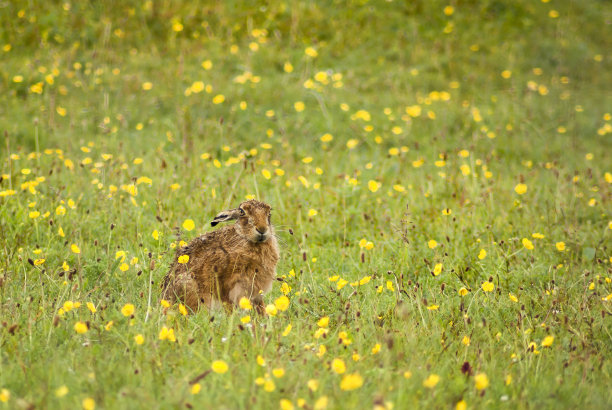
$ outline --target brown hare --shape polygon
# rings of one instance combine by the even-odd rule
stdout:
[[[279,259],[279,249],[274,229],[271,223],[271,206],[256,200],[250,200],[240,204],[238,208],[227,210],[220,213],[211,222],[212,227],[223,221],[236,220],[234,224],[202,235],[194,239],[186,246],[177,249],[174,261],[162,284],[163,289],[162,297],[171,302],[180,301],[194,311],[201,305],[211,308],[218,306],[225,306],[231,308],[238,305],[241,298],[247,297],[258,312],[264,313],[263,294],[271,289],[276,275],[276,266]],[[188,255],[188,263],[179,263],[179,256]]]

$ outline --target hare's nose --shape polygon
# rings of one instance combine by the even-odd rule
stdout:
[[[267,230],[267,228],[263,228],[260,227],[256,228],[257,232],[261,234],[265,234]]]

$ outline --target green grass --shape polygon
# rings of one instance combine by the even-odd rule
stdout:
[[[186,2],[52,2],[6,3],[0,10],[0,129],[3,133],[0,159],[0,408],[80,408],[93,399],[97,408],[271,408],[297,406],[337,408],[452,408],[463,399],[469,408],[610,408],[612,315],[610,193],[612,31],[609,27],[612,7],[604,1],[489,1],[479,2],[319,2],[260,4],[225,2],[207,6]],[[183,316],[177,306],[162,308],[159,287],[179,242],[208,231],[214,214],[252,195],[271,204],[282,247],[278,273],[287,285],[290,307],[274,316],[258,317],[251,312],[200,312]],[[359,374],[364,384],[349,392],[340,388],[346,374]],[[228,373],[207,372],[215,359],[227,362]],[[174,330],[176,342],[158,339],[163,325]],[[272,305],[282,294],[280,280],[265,300]],[[339,376],[332,368],[333,359],[343,359],[347,372]],[[329,316],[328,334],[321,336],[318,320]],[[477,374],[488,376],[487,389],[476,389]],[[136,307],[131,319],[120,312],[127,303]],[[422,384],[433,374],[440,377],[434,388]],[[181,228],[186,218],[196,221],[192,232]],[[85,334],[74,331],[77,321],[88,325]],[[541,346],[547,335],[555,338],[550,346]],[[316,392],[309,388],[310,379],[318,381]],[[192,395],[194,381],[202,388]],[[363,238],[372,248],[359,247]],[[482,288],[490,280],[493,292]],[[240,323],[250,313],[251,324]]]

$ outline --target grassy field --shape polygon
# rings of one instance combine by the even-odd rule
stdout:
[[[426,1],[272,2],[108,1],[93,2],[5,2],[0,8],[0,408],[166,409],[171,408],[387,408],[610,408],[612,404],[612,223],[610,190],[612,181],[612,4],[602,1]],[[186,312],[182,306],[164,306],[159,287],[178,245],[208,231],[215,213],[254,197],[271,204],[280,242],[279,280],[265,299],[271,314],[263,317],[247,310]]]

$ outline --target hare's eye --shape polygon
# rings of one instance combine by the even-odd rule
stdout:
[[[245,212],[243,209],[240,209],[240,214],[241,216],[245,216],[246,213]]]

